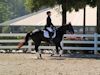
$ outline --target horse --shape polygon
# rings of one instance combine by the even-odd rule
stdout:
[[[19,43],[18,48],[19,50],[23,45],[27,44],[30,39],[32,39],[34,41],[36,54],[38,55],[37,58],[42,58],[41,51],[38,49],[41,43],[41,41],[44,41],[50,43],[50,39],[49,38],[45,38],[44,35],[44,34],[43,30],[35,30],[32,32],[30,32],[26,34],[24,42]],[[62,53],[62,49],[63,50],[61,46],[61,43],[64,33],[65,35],[68,30],[70,33],[70,29],[72,29],[72,27],[68,24],[64,25],[63,25],[56,29],[56,35],[52,40],[53,44],[55,45],[57,54],[60,54],[61,57]],[[50,55],[52,56],[55,54]],[[60,47],[60,51],[59,49]]]

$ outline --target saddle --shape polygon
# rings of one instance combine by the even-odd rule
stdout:
[[[45,38],[50,38],[49,33],[50,32],[52,32],[53,33],[52,38],[55,38],[56,36],[56,30],[54,31],[48,28],[48,30],[43,30],[43,34]],[[48,31],[49,30],[51,31]]]
[[[49,39],[50,37],[49,32],[53,33],[52,36],[52,38],[55,38],[56,36],[56,30],[54,30],[48,27],[46,30],[41,30],[43,31],[43,35],[44,37]],[[34,34],[34,33],[39,31],[39,29],[36,29],[32,31],[32,34]]]

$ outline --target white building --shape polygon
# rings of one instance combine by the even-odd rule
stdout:
[[[62,19],[60,11],[61,12],[60,10],[62,10],[58,7],[54,7],[56,8],[49,8],[42,10],[41,10],[37,12],[35,12],[31,14],[20,17],[12,20],[8,21],[5,22],[0,24],[1,25],[45,25],[46,23],[46,17],[47,17],[46,13],[48,10],[52,12],[52,21],[54,25],[61,25]],[[83,25],[83,10],[78,11],[80,12],[76,12],[74,11],[70,13],[68,11],[67,16],[67,21],[72,23],[74,25]],[[86,11],[86,25],[91,25],[95,26],[96,24],[96,19],[97,21],[96,17],[96,13],[97,9],[95,8],[91,8],[87,6]]]

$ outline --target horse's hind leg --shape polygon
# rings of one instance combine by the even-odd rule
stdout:
[[[56,44],[56,53],[59,54],[58,44],[57,46]]]
[[[42,51],[37,48],[39,47],[41,42],[37,42],[39,43],[35,43],[35,49],[38,60],[40,58],[42,58],[41,52]]]

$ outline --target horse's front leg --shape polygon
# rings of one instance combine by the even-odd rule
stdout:
[[[51,56],[53,56],[57,53],[55,53],[55,50],[54,48],[51,54]]]
[[[42,57],[41,50],[37,50],[39,51],[36,51],[37,59],[42,59]]]
[[[59,52],[58,45],[55,46],[56,50],[56,52],[54,48],[51,55],[52,56],[56,55],[54,54],[59,54]]]
[[[42,57],[41,50],[38,49],[39,45],[36,45],[35,47],[37,58],[38,59],[42,59]]]
[[[63,50],[60,44],[59,45],[60,48],[59,55],[61,57],[63,53]]]
[[[39,52],[39,58],[42,59],[44,59],[42,57],[42,53],[40,49]]]

